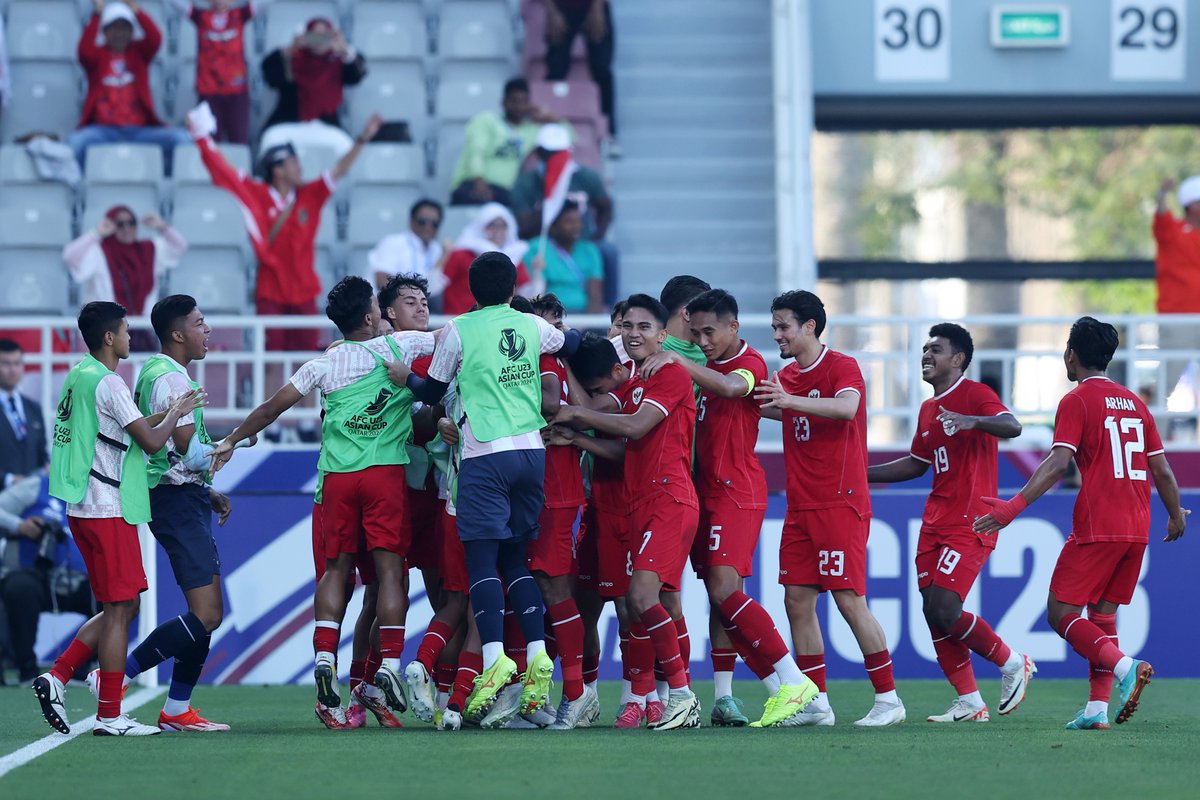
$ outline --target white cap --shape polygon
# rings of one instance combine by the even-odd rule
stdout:
[[[129,6],[123,2],[110,2],[105,4],[101,16],[101,28],[107,27],[110,24],[119,20],[124,20],[133,25],[137,24],[135,15]]]
[[[539,129],[536,140],[536,147],[553,152],[565,150],[571,148],[571,140],[570,135],[565,127],[559,124],[546,124]]]
[[[1193,203],[1200,202],[1200,175],[1187,178],[1180,184],[1177,195],[1180,205],[1184,208]]]

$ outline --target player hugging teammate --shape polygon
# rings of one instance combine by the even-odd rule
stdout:
[[[935,394],[923,404],[908,457],[867,468],[865,383],[856,360],[821,343],[826,309],[811,291],[784,292],[771,305],[773,335],[786,366],[771,377],[765,359],[740,337],[736,298],[689,275],[672,278],[658,299],[638,293],[617,305],[608,338],[567,329],[556,297],[514,298],[516,268],[503,253],[484,253],[469,268],[476,308],[429,333],[428,286],[417,276],[396,276],[376,295],[362,278],[346,277],[328,293],[326,312],[344,338],[307,364],[221,442],[212,444],[202,421],[203,392],[186,376],[187,363],[204,357],[209,329],[191,297],[166,297],[152,314],[163,348],[139,377],[137,406],[114,368],[128,353],[128,326],[117,304],[89,303],[78,322],[91,353],[69,374],[59,407],[51,469],[51,493],[64,500],[102,610],[33,686],[50,726],[68,732],[63,687],[93,652],[101,662],[91,681],[100,701],[96,733],[118,736],[229,730],[198,715],[189,700],[223,611],[211,514],[228,517],[229,501],[210,487],[213,473],[304,396],[318,389],[325,410],[312,529],[316,587],[313,641],[317,717],[330,729],[362,728],[369,710],[383,727],[398,727],[406,709],[439,727],[582,729],[598,721],[599,616],[610,599],[619,619],[624,691],[614,727],[666,731],[699,727],[702,707],[689,679],[690,644],[678,594],[688,558],[708,594],[715,690],[711,722],[722,727],[834,726],[816,601],[826,591],[856,637],[876,698],[857,726],[883,727],[906,721],[884,633],[865,600],[871,509],[868,484],[909,480],[935,468],[916,553],[917,578],[938,661],[959,697],[935,722],[988,721],[990,712],[975,683],[972,651],[1001,669],[1000,715],[1017,709],[1037,668],[962,604],[1004,527],[1057,481],[1073,457],[1084,476],[1072,530],[1050,584],[1049,623],[1090,663],[1091,697],[1068,729],[1106,729],[1113,679],[1120,684],[1119,724],[1133,715],[1154,669],[1118,649],[1116,607],[1130,601],[1149,534],[1150,479],[1169,513],[1167,541],[1183,536],[1187,515],[1152,418],[1139,398],[1104,375],[1118,343],[1115,328],[1084,316],[1072,326],[1064,359],[1069,379],[1080,384],[1059,405],[1053,450],[1019,494],[1004,502],[997,495],[997,440],[1019,436],[1021,426],[990,389],[965,377],[974,351],[969,332],[951,322],[933,326],[922,350],[922,375]],[[761,417],[783,422],[788,504],[778,560],[792,650],[764,607],[744,592],[767,507],[766,477],[755,453]],[[135,525],[146,521],[168,554],[190,611],[165,623],[126,657],[126,631],[146,587]],[[144,726],[120,713],[125,682],[167,658],[175,658],[171,690],[157,726]],[[412,662],[402,667],[410,566],[419,567],[434,614]],[[343,707],[337,683],[341,625],[356,579],[367,587],[353,636],[350,703]],[[738,656],[762,681],[769,697],[753,723],[731,687]],[[556,659],[564,681],[557,707],[549,702]]]

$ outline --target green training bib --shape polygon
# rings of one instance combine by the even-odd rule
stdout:
[[[485,308],[459,316],[454,320],[460,335],[462,350],[462,364],[458,379],[462,402],[474,436],[482,442],[534,432],[546,426],[541,411],[541,391],[539,365],[540,349],[540,334],[534,318],[503,305]]]
[[[191,379],[187,372],[171,359],[163,354],[156,354],[145,362],[135,385],[134,400],[144,417],[156,413],[152,406],[153,388],[156,381],[161,377],[172,372],[179,372],[187,379],[189,387],[194,390],[199,388],[199,384]],[[168,446],[164,447],[149,457],[147,468],[148,485],[151,489],[157,486],[163,476],[171,467],[168,457]],[[202,444],[211,445],[212,441],[204,424],[202,406],[192,411],[199,440]],[[212,484],[211,474],[207,470],[201,475],[206,484]]]
[[[409,460],[405,445],[412,433],[411,410],[414,397],[409,389],[394,385],[388,377],[387,365],[384,359],[359,342],[346,341],[342,346],[364,347],[377,362],[370,373],[347,386],[325,395],[326,412],[323,422],[323,438],[318,464],[320,471],[338,473],[355,472],[375,465],[404,465]],[[403,358],[389,336],[386,340],[396,358]]]

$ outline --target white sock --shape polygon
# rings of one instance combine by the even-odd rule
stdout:
[[[630,702],[635,702],[635,696],[632,691],[632,686],[631,682],[627,680],[622,680],[622,693],[620,702],[622,706]]]
[[[381,689],[372,683],[364,681],[362,685],[363,686],[362,693],[368,697],[378,699],[383,697],[383,693]]]
[[[504,652],[503,642],[490,642],[482,644],[482,653],[483,665],[485,670],[491,667],[499,658]]]
[[[796,663],[789,654],[785,656],[772,665],[779,680],[783,684],[795,685],[803,682],[803,674]]]
[[[895,690],[881,693],[876,693],[875,698],[875,702],[880,703],[885,703],[893,705],[899,704],[900,700]]]
[[[1107,719],[1108,711],[1108,702],[1099,700],[1089,700],[1084,711],[1085,716],[1095,716],[1103,713]]]
[[[445,710],[448,705],[449,693],[441,691],[438,691],[436,697],[436,704],[439,709]]]
[[[177,716],[186,712],[190,706],[190,698],[185,700],[175,700],[168,697],[164,704],[163,711],[167,716]]]
[[[634,695],[630,695],[630,701],[645,709],[648,700],[652,697],[657,700],[657,695],[650,696]]]
[[[670,690],[668,682],[664,681],[656,681],[656,688],[658,699],[662,702],[666,703],[668,699]]]
[[[772,696],[780,690],[781,681],[777,673],[773,673],[762,679],[763,686],[764,685],[768,692]]]
[[[594,691],[598,691],[598,680],[585,683],[585,687],[590,689]]]
[[[331,666],[335,666],[336,662],[336,658],[334,653],[326,651],[318,651],[315,655],[315,666],[327,665]]]
[[[714,672],[714,695],[716,700],[732,695],[732,689],[733,671],[721,671],[719,672]]]
[[[1133,659],[1127,655],[1121,658],[1113,668],[1113,673],[1118,681],[1124,681],[1133,665]]]
[[[397,673],[402,673],[401,659],[398,657],[390,657],[382,659],[382,666],[385,666]],[[371,676],[373,680],[375,676]]]
[[[1001,668],[1004,672],[1013,673],[1023,668],[1024,664],[1024,658],[1023,654],[1019,653],[1014,649],[1010,649],[1010,656]]]
[[[132,680],[128,675],[123,675],[123,682],[122,686],[123,688],[127,687],[131,684]],[[97,678],[98,681],[98,675]]]
[[[534,657],[539,653],[546,651],[544,640],[536,640],[527,644],[526,655],[528,663],[532,663]]]
[[[980,708],[985,705],[984,701],[978,690],[967,694],[959,695],[959,700],[963,703],[973,708]]]
[[[812,702],[808,708],[813,711],[829,711],[831,708],[826,692],[819,692],[817,696]]]

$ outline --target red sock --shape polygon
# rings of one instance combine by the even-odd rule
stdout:
[[[666,673],[661,663],[656,660],[654,667],[654,678],[656,682],[666,682]]]
[[[365,663],[365,667],[363,679],[368,685],[375,685],[375,675],[382,663],[383,655],[378,651],[372,648],[368,651],[368,655]]]
[[[583,692],[583,654],[584,628],[581,616],[573,599],[567,599],[550,607],[547,612],[558,646],[563,676],[563,694],[569,700],[579,699]]]
[[[349,684],[351,692],[363,681],[366,669],[366,664],[365,660],[352,660],[349,673]]]
[[[73,639],[68,647],[56,660],[50,672],[64,684],[67,684],[76,671],[91,659],[94,651],[78,639]]]
[[[690,663],[691,645],[685,618],[682,616],[674,621],[677,637],[678,646],[688,685],[690,685]]]
[[[426,669],[431,675],[434,673],[438,659],[443,649],[454,634],[454,630],[447,624],[438,620],[433,620],[429,625],[420,642],[416,658]]]
[[[712,667],[714,672],[733,672],[736,665],[737,653],[735,649],[712,649],[711,654]]]
[[[379,629],[380,633],[381,653],[384,659],[394,658],[399,659],[403,653],[405,634],[405,626],[381,626]]]
[[[549,608],[544,615],[544,643],[547,655],[552,661],[559,659],[560,653],[559,646],[553,625],[554,621],[549,613]]]
[[[454,684],[456,673],[456,665],[449,663],[440,663],[436,665],[436,686],[438,691],[448,693],[452,690]]]
[[[465,708],[467,699],[474,687],[474,680],[481,672],[483,667],[482,654],[463,651],[460,655],[453,691],[448,701],[448,707],[461,711]]]
[[[527,668],[526,648],[527,644],[515,614],[506,611],[504,618],[504,651],[517,665],[518,673],[524,673]]]
[[[685,688],[687,684],[687,677],[680,651],[677,629],[665,608],[659,602],[640,615],[640,620],[651,640],[656,657],[666,675],[666,681],[671,689]]]
[[[961,640],[951,634],[931,626],[930,631],[938,663],[950,683],[960,696],[975,692],[978,688],[971,661],[970,648]]]
[[[864,664],[874,688],[876,695],[895,690],[892,662],[889,651],[885,649],[878,652],[864,655]]]
[[[788,649],[778,632],[768,612],[757,602],[741,591],[734,591],[719,606],[720,613],[728,623],[739,628],[752,649],[760,651],[763,659],[773,665],[788,655]]]
[[[1089,675],[1090,691],[1089,700],[1108,702],[1111,698],[1114,676],[1111,669],[1106,669],[1096,663],[1089,662]],[[1107,637],[1110,643],[1115,647],[1119,647],[1116,625],[1116,614],[1107,614],[1089,612],[1088,619],[1098,627]]]
[[[314,628],[313,639],[314,653],[326,652],[336,653],[340,634],[340,626],[335,622],[318,620]]]
[[[820,692],[826,692],[826,666],[823,652],[821,653],[803,655],[798,653],[795,658],[801,672],[814,682]]]
[[[1059,633],[1072,647],[1078,654],[1099,667],[1111,671],[1124,655],[1103,630],[1093,622],[1073,613],[1065,616],[1060,620]]]
[[[600,653],[585,653],[582,658],[582,679],[585,684],[594,682],[598,680]]]
[[[630,636],[628,630],[619,630],[619,648],[621,656],[622,668],[622,680],[632,682],[631,672],[630,671],[631,657],[629,648],[630,646]]]
[[[761,681],[774,673],[773,663],[768,663],[759,650],[752,647],[744,632],[735,625],[726,622],[722,623],[725,631],[738,654],[746,664]]]
[[[982,617],[963,611],[959,619],[948,633],[962,641],[973,651],[998,666],[1003,666],[1011,656],[1011,650],[1000,638]]]
[[[114,718],[121,715],[121,691],[123,687],[124,673],[119,671],[113,672],[100,671],[99,675],[98,706],[98,718]]]
[[[640,696],[652,695],[655,691],[654,664],[655,651],[653,644],[644,626],[639,622],[631,621],[626,648],[626,666],[633,694]]]

